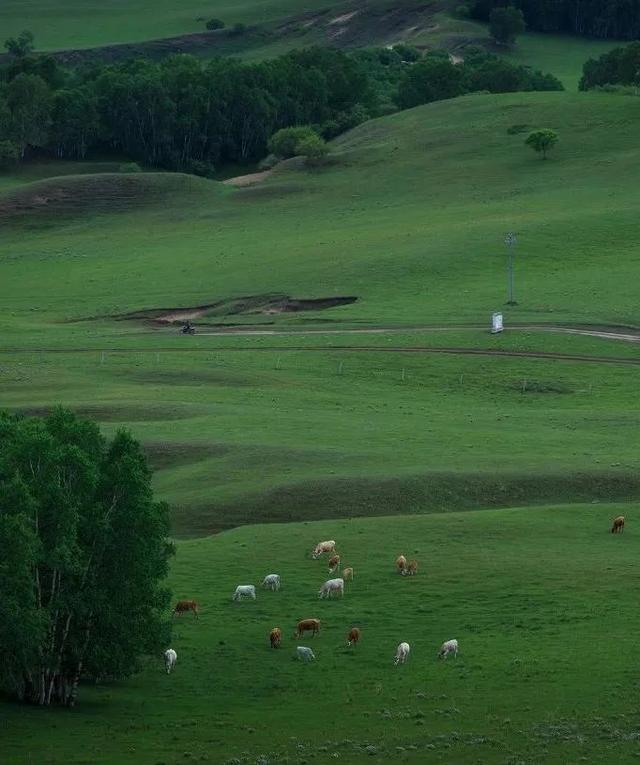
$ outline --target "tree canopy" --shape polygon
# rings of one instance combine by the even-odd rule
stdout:
[[[598,86],[619,84],[639,86],[640,82],[640,42],[635,42],[626,46],[615,48],[596,59],[590,59],[583,65],[583,74],[579,86],[581,90],[587,90]]]
[[[541,129],[531,133],[527,138],[525,143],[537,152],[542,154],[543,159],[547,159],[547,153],[558,143],[558,135],[552,129]]]
[[[119,678],[133,673],[142,654],[163,648],[169,636],[165,612],[169,595],[163,584],[172,548],[168,541],[168,508],[153,500],[149,472],[139,444],[125,430],[120,432],[108,443],[94,422],[76,418],[70,411],[59,409],[46,418],[26,419],[0,414],[0,557],[0,643],[4,652],[0,668],[0,690],[20,700],[38,704],[74,705],[80,678]]]
[[[497,43],[504,45],[512,45],[515,41],[517,36],[525,31],[525,24],[523,14],[521,10],[512,6],[503,8],[497,7],[492,10],[489,17],[490,25],[490,34]]]
[[[542,32],[563,32],[599,38],[620,39],[634,39],[640,36],[640,0],[471,0],[469,7],[471,16],[488,22],[493,9],[514,6],[522,11],[528,28]]]

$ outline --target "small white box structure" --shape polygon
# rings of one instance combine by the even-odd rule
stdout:
[[[492,324],[491,333],[495,334],[503,332],[503,313],[492,313]]]

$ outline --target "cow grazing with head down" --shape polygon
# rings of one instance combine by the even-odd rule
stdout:
[[[264,579],[262,583],[263,588],[269,589],[273,591],[276,591],[280,589],[280,576],[277,574],[268,574]]]
[[[450,653],[453,653],[455,659],[457,656],[458,650],[459,648],[457,639],[452,639],[443,643],[438,653],[438,657],[442,659],[446,659]]]
[[[624,530],[625,520],[625,516],[617,516],[613,521],[613,525],[610,533],[622,533]]]
[[[336,570],[340,563],[340,557],[338,554],[334,554],[329,560],[328,565],[328,573],[332,573]]]
[[[296,650],[298,659],[306,663],[315,659],[316,658],[311,648],[308,647],[298,646]]]
[[[402,571],[402,575],[408,576],[412,576],[416,574],[418,568],[418,564],[416,560],[411,560]]]
[[[394,665],[403,664],[405,663],[410,653],[410,645],[406,642],[401,642],[397,648],[396,655],[394,659]]]
[[[165,651],[164,655],[165,663],[165,667],[167,674],[170,674],[177,661],[177,655],[176,651],[170,648]]]
[[[271,631],[269,636],[270,642],[272,648],[278,648],[280,645],[282,637],[282,633],[280,627],[274,627]]]
[[[336,544],[334,540],[327,540],[329,541],[324,541],[317,544],[312,553],[312,557],[316,559],[320,556],[325,553],[334,553]]]
[[[359,642],[361,634],[360,629],[356,627],[353,627],[348,634],[347,642],[347,646],[355,645]]]
[[[407,564],[407,560],[405,556],[401,554],[397,558],[395,563],[398,573],[402,574],[406,568]]]
[[[175,616],[180,616],[184,613],[192,611],[194,615],[194,618],[198,618],[198,603],[194,600],[181,600],[176,603],[173,614]]]
[[[319,591],[319,598],[330,598],[333,594],[344,595],[344,580],[340,577],[335,579],[327,580],[322,586]]]
[[[343,569],[342,573],[342,577],[345,581],[354,579],[354,571],[352,567],[347,567]]]
[[[305,619],[298,622],[294,638],[299,638],[303,637],[304,633],[308,631],[312,631],[312,636],[319,635],[321,623],[319,619],[315,618],[308,618],[310,619]]]
[[[256,601],[256,591],[254,585],[238,585],[236,589],[232,598],[233,601],[240,601],[244,597],[248,597]]]

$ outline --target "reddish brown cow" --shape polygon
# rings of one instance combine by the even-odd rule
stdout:
[[[314,618],[310,619],[301,620],[297,625],[297,629],[295,634],[294,632],[294,638],[301,638],[306,631],[311,631],[313,636],[320,632],[320,620]]]
[[[359,642],[361,634],[360,629],[356,627],[353,627],[348,634],[347,645],[349,646],[357,644]]]
[[[620,533],[624,531],[625,520],[625,516],[617,516],[613,521],[613,525],[610,533]]]
[[[277,648],[280,646],[282,635],[281,629],[278,627],[274,627],[270,633],[270,643],[272,648]]]
[[[194,615],[194,618],[198,618],[198,603],[194,600],[182,600],[177,602],[174,611],[174,616],[177,615],[179,616],[189,611],[192,611]]]
[[[401,554],[396,560],[396,566],[398,573],[402,574],[404,571],[407,565],[407,561],[405,556]]]
[[[338,554],[334,554],[329,560],[328,565],[329,569],[329,573],[331,573],[336,570],[340,563],[340,557]]]

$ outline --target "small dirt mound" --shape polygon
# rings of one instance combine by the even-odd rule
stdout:
[[[284,294],[267,294],[261,295],[240,297],[192,307],[161,308],[138,311],[111,317],[120,320],[148,320],[155,324],[173,324],[205,318],[247,314],[254,315],[270,315],[308,311],[317,311],[352,304],[359,299],[355,296],[341,296],[321,298],[293,298]]]

